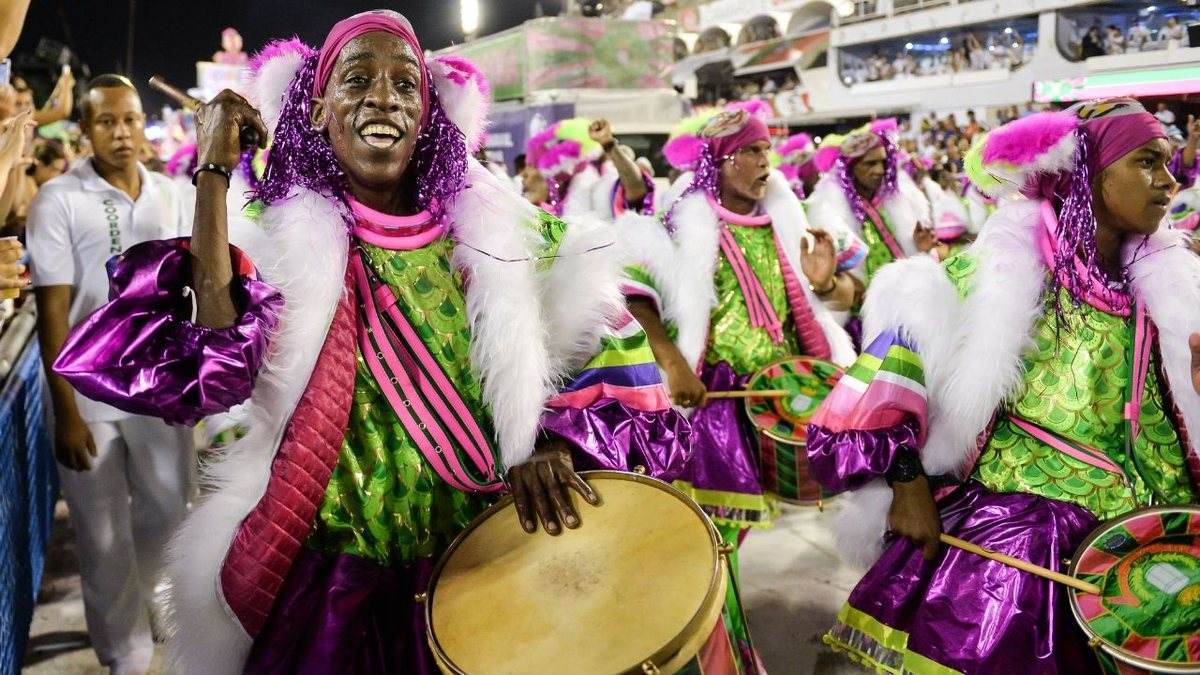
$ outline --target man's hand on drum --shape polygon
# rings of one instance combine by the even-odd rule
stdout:
[[[568,490],[573,489],[586,501],[594,506],[599,504],[599,497],[574,470],[568,446],[562,439],[544,439],[539,442],[534,454],[526,462],[509,468],[507,479],[521,526],[528,533],[533,534],[537,529],[539,520],[547,534],[560,535],[563,526],[572,529],[579,527],[581,521],[571,502]]]

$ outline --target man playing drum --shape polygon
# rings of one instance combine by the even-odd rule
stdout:
[[[1070,615],[1065,587],[958,549],[940,550],[942,532],[1029,563],[1060,571],[1097,524],[1143,506],[1195,503],[1200,454],[1200,396],[1193,390],[1194,356],[1188,338],[1200,324],[1200,263],[1177,232],[1160,227],[1176,184],[1166,167],[1171,154],[1161,125],[1135,101],[1121,99],[1080,104],[1066,111],[1029,116],[991,132],[966,158],[973,182],[992,196],[1020,194],[1027,199],[1004,201],[971,247],[941,264],[922,256],[884,267],[875,277],[864,304],[866,351],[816,413],[807,438],[813,474],[831,491],[848,491],[836,530],[844,552],[872,566],[845,604],[825,642],[880,671],[938,673],[1062,673],[1117,672],[1107,656],[1098,659]]]
[[[728,543],[736,546],[747,527],[769,525],[774,507],[758,478],[758,439],[739,400],[706,401],[706,392],[741,389],[755,372],[783,359],[803,354],[848,365],[855,358],[850,340],[821,299],[848,304],[854,293],[854,281],[837,272],[833,241],[823,232],[808,232],[804,211],[785,177],[768,166],[770,146],[767,124],[743,110],[729,110],[697,123],[694,132],[673,138],[665,153],[677,168],[688,170],[670,190],[680,197],[670,207],[665,222],[628,213],[616,222],[632,249],[642,252],[642,263],[631,270],[626,293],[632,313],[645,327],[659,365],[665,372],[674,402],[692,409],[692,458],[679,485],[707,510]],[[736,606],[729,607],[732,622],[741,625]]]
[[[113,267],[113,299],[74,332],[55,367],[83,392],[131,410],[187,425],[249,399],[247,433],[204,467],[211,491],[183,525],[169,553],[172,673],[433,673],[417,593],[424,591],[433,561],[502,487],[512,489],[523,529],[558,534],[581,523],[567,490],[597,502],[574,468],[634,469],[670,479],[686,461],[687,422],[671,410],[644,336],[624,311],[619,288],[620,263],[608,229],[571,226],[531,206],[468,157],[479,143],[485,87],[473,66],[457,58],[428,61],[406,18],[383,10],[355,15],[335,25],[318,53],[295,41],[272,45],[256,59],[258,111],[228,90],[200,110],[195,231],[190,239],[152,242],[130,249]],[[245,126],[274,139],[266,173],[249,212],[265,232],[263,250],[242,252],[229,245],[226,192]],[[562,375],[580,373],[564,387]]]

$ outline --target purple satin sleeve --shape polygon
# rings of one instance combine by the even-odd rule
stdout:
[[[570,444],[576,470],[602,470],[633,471],[644,466],[646,475],[669,482],[681,474],[688,460],[690,427],[686,418],[673,409],[652,411],[640,410],[612,398],[602,398],[585,407],[559,407],[546,409],[542,417],[542,432],[560,437]]]
[[[810,473],[826,490],[837,493],[858,488],[873,479],[881,477],[888,471],[900,447],[918,448],[918,423],[910,419],[896,426],[870,431],[850,429],[836,433],[817,425],[809,425],[807,432],[807,451]]]
[[[191,282],[190,239],[153,240],[130,248],[110,267],[110,301],[73,328],[52,368],[85,396],[131,413],[159,417],[173,424],[192,425],[206,416],[225,411],[248,399],[284,301],[279,291],[258,278],[245,256],[231,245],[235,275],[232,291],[239,315],[234,325],[223,329],[208,328],[191,322],[192,300],[183,293]]]

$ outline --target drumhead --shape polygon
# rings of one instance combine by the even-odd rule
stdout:
[[[479,517],[455,540],[434,571],[426,597],[426,616],[430,646],[445,672],[476,675],[541,673],[604,674],[640,672],[646,660],[661,667],[673,661],[684,648],[698,649],[716,624],[725,594],[725,572],[715,528],[695,503],[670,485],[641,475],[602,471],[582,474],[602,499],[601,507],[592,507],[571,493],[583,523],[555,538],[540,530],[532,536],[521,529],[510,497],[505,498]]]
[[[1072,589],[1069,593],[1072,610],[1081,627],[1100,647],[1120,661],[1157,673],[1200,673],[1200,507],[1188,505],[1140,509],[1100,525],[1081,545],[1068,569],[1071,575],[1099,586],[1103,592],[1098,596]]]
[[[745,399],[746,411],[751,422],[765,435],[779,442],[795,445],[806,444],[808,422],[842,376],[843,372],[836,364],[809,357],[795,357],[780,361],[765,368],[755,375],[746,386],[750,390],[787,390],[791,395],[780,398],[761,398],[749,397]]]

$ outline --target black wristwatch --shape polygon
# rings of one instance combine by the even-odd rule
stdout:
[[[889,487],[897,482],[906,483],[917,479],[925,474],[918,455],[916,451],[907,447],[902,447],[897,453],[891,466],[885,474],[885,479]]]

